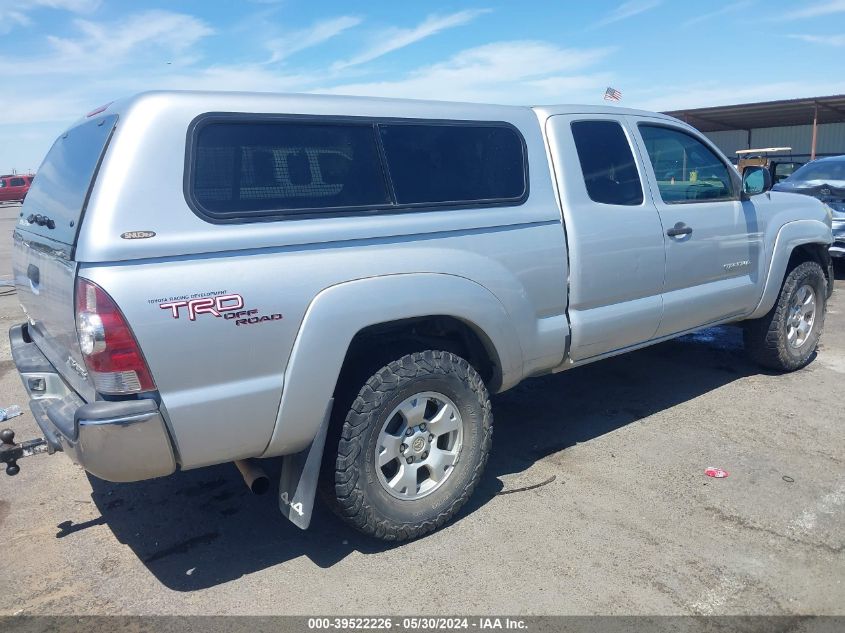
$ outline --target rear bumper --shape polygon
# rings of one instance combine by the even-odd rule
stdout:
[[[66,452],[87,471],[102,479],[118,482],[138,481],[171,474],[176,469],[176,461],[167,429],[157,403],[149,399],[117,401],[98,401],[86,403],[66,384],[54,367],[28,336],[25,323],[11,328],[9,332],[12,356],[30,399],[30,408],[49,445],[51,452],[58,450]]]

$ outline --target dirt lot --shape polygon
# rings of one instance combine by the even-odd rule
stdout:
[[[62,455],[24,459],[19,476],[0,480],[0,523],[4,547],[0,569],[0,613],[149,614],[434,614],[438,613],[589,614],[845,614],[845,268],[840,268],[821,350],[809,368],[787,376],[764,373],[745,359],[738,329],[718,328],[555,376],[532,380],[494,399],[496,430],[493,453],[480,489],[456,521],[438,533],[409,544],[389,546],[358,536],[320,507],[306,533],[281,520],[273,496],[251,497],[231,464],[136,484],[111,484],[89,477]],[[4,338],[0,344],[0,405],[27,403]],[[22,321],[16,297],[0,290],[0,330]],[[8,423],[22,440],[38,430],[28,412]],[[0,234],[8,236],[18,209],[0,206]],[[0,276],[9,274],[9,239],[0,241]],[[703,476],[706,466],[723,467],[731,476],[720,481]],[[528,491],[501,494],[542,481],[550,483]]]

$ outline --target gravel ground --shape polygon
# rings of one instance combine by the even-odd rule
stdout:
[[[845,614],[845,435],[842,398],[845,373],[845,270],[840,267],[820,352],[809,368],[786,376],[763,372],[745,359],[738,329],[718,328],[554,376],[531,380],[494,399],[496,430],[493,453],[480,488],[456,521],[439,532],[412,543],[392,547],[357,535],[320,507],[307,533],[281,520],[273,496],[251,497],[233,465],[222,465],[137,484],[111,484],[88,476],[64,456],[38,456],[22,461],[20,475],[0,482],[0,526],[5,544],[0,571],[0,614],[432,614],[499,613],[526,614]],[[6,423],[23,439],[38,434],[4,337],[0,343],[0,406],[19,403],[27,413]],[[4,330],[22,320],[16,297],[0,291],[0,326]],[[0,206],[0,234],[7,236],[19,209]],[[9,240],[4,238],[0,252],[0,277],[9,271]],[[723,467],[731,476],[718,480],[703,475],[707,466]],[[267,469],[279,473],[275,460]]]

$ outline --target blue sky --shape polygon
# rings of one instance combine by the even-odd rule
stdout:
[[[281,0],[239,1],[0,0],[0,65],[4,89],[0,91],[0,171],[36,169],[54,138],[70,123],[98,105],[135,92],[159,88],[315,92],[527,104],[560,103],[600,103],[605,88],[611,85],[624,93],[621,105],[656,110],[845,93],[845,0],[601,0],[429,2],[406,0],[360,2]]]

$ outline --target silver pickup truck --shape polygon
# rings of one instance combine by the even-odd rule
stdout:
[[[268,487],[256,458],[284,456],[277,498],[284,516],[307,528],[318,488],[341,517],[367,534],[390,540],[414,539],[447,523],[472,494],[487,461],[493,432],[489,394],[505,391],[526,378],[572,368],[717,324],[738,323],[751,356],[767,368],[791,372],[814,358],[831,287],[831,211],[808,196],[771,192],[768,171],[749,168],[742,179],[712,143],[688,125],[663,115],[612,107],[576,106],[519,107],[327,96],[153,91],[99,108],[58,137],[39,170],[14,231],[14,277],[27,320],[10,331],[12,353],[44,437],[18,444],[9,430],[3,433],[2,458],[13,475],[19,458],[41,449],[66,452],[94,476],[113,481],[141,480],[224,462],[235,462],[253,488]]]

